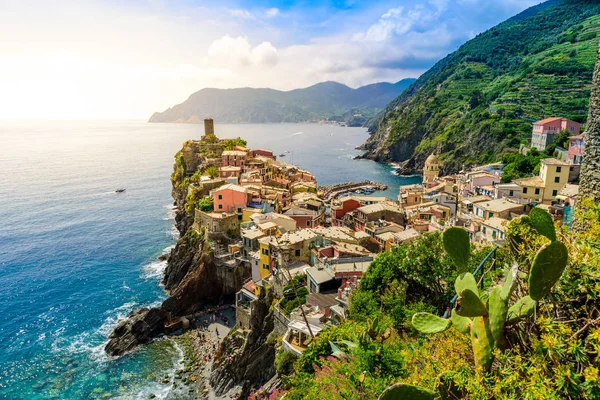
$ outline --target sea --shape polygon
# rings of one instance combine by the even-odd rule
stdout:
[[[171,387],[158,382],[166,375],[173,376],[183,361],[183,351],[170,337],[161,338],[120,358],[108,358],[103,350],[108,335],[118,320],[136,308],[159,305],[166,297],[160,282],[166,264],[156,258],[174,246],[178,235],[174,227],[170,180],[174,156],[185,140],[201,137],[203,125],[153,124],[140,121],[52,121],[0,122],[0,399],[147,399],[152,393],[158,398],[170,398]],[[285,155],[283,159],[311,171],[323,185],[368,179],[388,184],[388,191],[374,193],[396,199],[399,185],[419,182],[421,177],[398,177],[390,166],[366,160],[353,160],[360,153],[354,149],[368,138],[366,129],[319,124],[215,124],[215,133],[222,138],[243,137],[251,148],[266,148]],[[114,193],[117,188],[127,188],[124,193]]]

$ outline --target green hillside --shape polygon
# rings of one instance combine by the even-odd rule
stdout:
[[[593,69],[600,31],[600,2],[587,0],[553,0],[531,8],[479,35],[439,62],[389,105],[386,109],[371,125],[371,130],[375,132],[362,147],[367,151],[365,157],[383,161],[407,161],[406,170],[420,168],[429,153],[438,150],[445,171],[454,171],[469,163],[493,161],[506,148],[517,148],[530,137],[533,121],[552,116],[562,116],[585,123]]]
[[[305,88],[288,91],[281,91],[267,88],[203,89],[194,93],[184,102],[166,110],[161,113],[157,112],[152,115],[149,122],[171,122],[198,123],[207,117],[211,117],[221,123],[261,123],[284,122],[302,122],[326,119],[346,123],[352,126],[361,126],[395,98],[415,80],[408,78],[395,83],[382,82],[368,85],[354,89],[336,82],[324,82]]]

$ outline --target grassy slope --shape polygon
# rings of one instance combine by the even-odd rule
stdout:
[[[438,63],[389,106],[378,127],[378,152],[373,158],[399,160],[410,158],[410,165],[418,168],[429,153],[441,149],[445,170],[459,170],[463,163],[492,161],[505,147],[519,147],[531,134],[531,121],[551,116],[563,116],[583,122],[586,116],[587,105],[600,28],[600,4],[590,1],[572,0],[568,1],[552,1],[532,8],[476,37]],[[481,91],[479,104],[472,109],[470,103],[475,91]],[[409,149],[398,149],[402,142],[413,142],[415,146]]]

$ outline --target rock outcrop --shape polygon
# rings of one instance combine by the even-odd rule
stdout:
[[[251,390],[261,386],[272,378],[276,373],[274,365],[276,351],[273,343],[268,342],[267,339],[274,327],[273,313],[270,309],[274,297],[271,289],[262,289],[258,299],[251,304],[250,330],[245,333],[237,331],[224,339],[219,346],[216,354],[210,381],[211,386],[217,395],[222,395],[236,385],[240,385],[242,389],[240,398],[247,398]]]
[[[163,324],[165,320],[165,315],[162,309],[156,308],[143,308],[131,312],[126,319],[120,322],[109,336],[110,340],[104,349],[108,354],[114,356],[119,356],[132,349],[139,344],[147,342],[162,332]]]

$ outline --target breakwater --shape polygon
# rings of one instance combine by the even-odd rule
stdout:
[[[321,186],[320,190],[322,193],[321,197],[326,201],[330,201],[338,196],[342,193],[359,189],[371,188],[375,190],[380,191],[387,190],[388,186],[384,184],[377,182],[369,180],[358,182],[348,182],[327,186]]]

